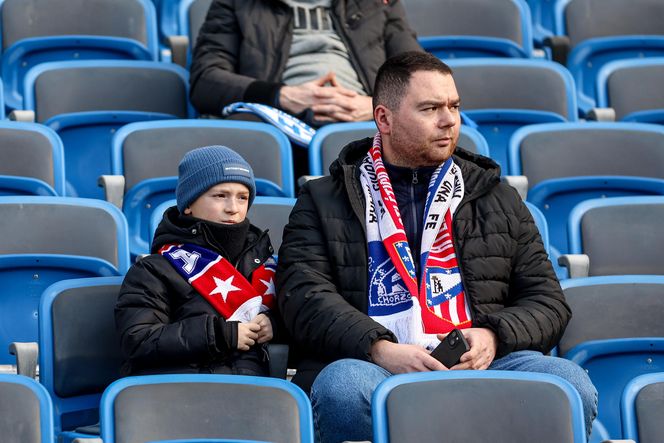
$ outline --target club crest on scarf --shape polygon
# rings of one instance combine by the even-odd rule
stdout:
[[[438,343],[435,334],[448,332],[455,328],[470,327],[471,323],[452,237],[452,215],[463,197],[463,179],[460,171],[451,158],[435,171],[429,184],[425,208],[420,259],[421,281],[418,285],[414,263],[391,184],[382,160],[380,134],[376,134],[372,148],[360,167],[362,184],[367,204],[366,223],[367,227],[369,286],[369,315],[396,334],[400,343],[411,343],[429,347]]]
[[[232,321],[248,322],[261,312],[266,311],[274,306],[275,291],[274,286],[274,275],[276,268],[276,263],[272,257],[253,272],[250,282],[227,260],[220,255],[208,249],[193,244],[166,244],[158,252],[165,257],[174,268],[200,295],[204,297],[225,320]]]

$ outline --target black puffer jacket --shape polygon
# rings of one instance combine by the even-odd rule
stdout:
[[[190,79],[190,97],[193,104],[201,114],[219,114],[224,106],[237,101],[256,102],[275,106],[274,102],[290,51],[292,39],[293,19],[291,8],[279,0],[214,0],[199,34],[193,56]],[[331,14],[335,29],[348,49],[351,61],[365,90],[371,94],[377,70],[388,57],[405,51],[422,50],[406,21],[404,10],[399,0],[390,0],[387,4],[382,0],[333,0]]]
[[[163,245],[169,243],[189,243],[215,250],[223,255],[210,240],[211,234],[210,228],[203,222],[189,217],[182,217],[175,206],[166,212],[157,230],[152,247],[153,254],[142,259],[130,268],[123,282],[115,311],[116,325],[121,338],[121,346],[126,358],[124,374],[211,372],[209,373],[234,373],[254,375],[267,375],[267,364],[263,347],[258,345],[246,352],[237,351],[237,322],[226,322],[217,312],[171,265],[166,258],[155,252]],[[268,234],[250,225],[243,251],[235,263],[241,274],[249,278],[252,272],[269,258],[273,253]]]
[[[302,358],[295,381],[307,390],[317,374],[327,362],[346,357],[367,360],[372,343],[381,338],[397,341],[391,332],[367,316],[367,247],[364,223],[365,203],[360,183],[358,165],[371,146],[371,138],[349,144],[331,167],[331,176],[306,183],[291,214],[280,249],[276,283],[280,312]],[[513,351],[529,349],[547,352],[555,345],[563,333],[571,315],[530,213],[514,189],[499,182],[499,167],[490,159],[457,148],[454,158],[464,177],[465,195],[454,216],[455,244],[466,294],[470,301],[473,326],[490,328],[498,335],[497,358]]]

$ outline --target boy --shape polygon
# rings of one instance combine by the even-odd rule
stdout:
[[[273,318],[268,309],[274,304],[273,276],[275,264],[272,258],[273,249],[267,233],[250,224],[246,216],[255,196],[255,184],[252,168],[242,157],[227,147],[211,146],[191,150],[180,162],[176,193],[177,205],[167,210],[155,234],[151,254],[132,266],[125,277],[115,309],[115,318],[126,360],[123,370],[125,375],[164,373],[216,373],[254,375],[268,375],[268,367],[264,344],[273,338]]]

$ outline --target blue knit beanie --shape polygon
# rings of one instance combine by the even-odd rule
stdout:
[[[187,153],[180,162],[178,169],[179,174],[176,191],[177,207],[182,214],[196,199],[210,188],[220,183],[233,182],[243,184],[250,190],[249,207],[253,201],[256,193],[253,169],[239,154],[224,146],[209,146],[195,149]]]

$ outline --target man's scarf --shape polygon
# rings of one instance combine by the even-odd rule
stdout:
[[[248,322],[261,312],[267,311],[275,305],[274,274],[276,267],[276,262],[271,258],[252,273],[251,283],[227,260],[220,255],[208,249],[192,244],[168,244],[159,249],[159,253],[164,256],[175,269],[202,297],[206,299],[225,320],[232,321]]]
[[[464,186],[462,174],[451,158],[437,168],[430,179],[422,226],[424,230],[421,245],[420,266],[422,277],[418,286],[413,259],[390,180],[383,163],[381,150],[382,142],[379,132],[374,138],[373,145],[360,167],[361,181],[365,196],[369,270],[369,301],[368,314],[375,320],[395,333],[400,343],[417,344],[431,349],[440,342],[434,334],[448,332],[455,328],[466,328],[472,325],[454,247],[452,227],[453,214],[464,196]]]

